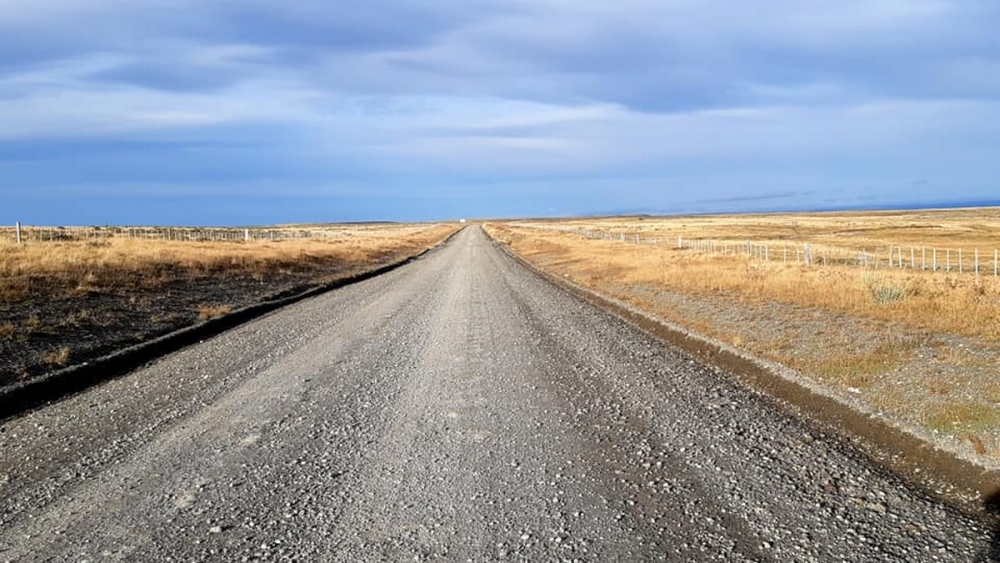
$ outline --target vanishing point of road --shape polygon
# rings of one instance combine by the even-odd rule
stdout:
[[[733,382],[724,372],[698,364],[681,352],[556,288],[503,253],[478,227],[469,227],[442,247],[395,271],[282,309],[82,393],[0,423],[0,561],[424,561],[656,561],[976,561],[996,555],[994,532],[982,522],[930,499],[869,463],[850,447],[790,416],[768,399]]]

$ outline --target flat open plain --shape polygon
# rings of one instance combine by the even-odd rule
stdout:
[[[424,560],[641,561],[976,561],[996,555],[995,534],[985,522],[930,499],[876,467],[848,446],[788,415],[773,402],[623,322],[557,289],[507,256],[477,227],[469,227],[445,246],[393,272],[298,303],[80,394],[0,423],[0,560],[201,560],[402,561]]]

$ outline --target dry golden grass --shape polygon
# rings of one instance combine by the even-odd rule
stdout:
[[[738,242],[794,242],[872,252],[889,244],[907,247],[948,248],[980,251],[1000,247],[1000,208],[975,208],[968,209],[905,211],[723,215],[660,218],[650,217],[591,219],[572,219],[547,222],[564,226],[591,228],[607,232],[639,234],[645,237],[661,237],[674,240],[679,236],[692,239],[711,239]]]
[[[773,301],[819,308],[843,314],[894,322],[932,332],[943,332],[1000,339],[1000,282],[992,276],[960,275],[954,272],[863,268],[843,266],[814,267],[778,262],[760,262],[741,256],[676,249],[673,245],[657,246],[637,245],[605,240],[591,240],[579,235],[513,225],[491,226],[501,239],[508,239],[515,250],[527,256],[546,255],[548,261],[559,261],[562,269],[586,283],[608,280],[704,295],[724,295],[732,299],[762,303]],[[956,237],[951,241],[958,244],[991,244],[1000,247],[1000,237],[987,242],[977,234],[968,240]],[[607,223],[617,229],[634,224],[619,220]],[[661,231],[648,231],[647,221],[641,221],[647,236],[656,236]],[[780,232],[789,220],[782,216],[776,227]],[[889,227],[882,227],[880,233],[890,233]],[[587,226],[606,226],[598,221]],[[763,236],[763,226],[758,226],[759,235]],[[947,224],[943,216],[937,223]],[[834,236],[832,228],[825,236]]]
[[[42,359],[45,363],[56,366],[65,366],[69,361],[71,355],[71,351],[69,347],[63,347],[54,352],[43,354]]]
[[[211,276],[250,275],[262,280],[272,273],[302,272],[329,270],[331,265],[364,268],[417,252],[434,245],[456,230],[456,225],[394,225],[326,227],[329,237],[275,241],[225,242],[198,242],[131,239],[118,237],[94,241],[81,240],[27,243],[19,246],[9,240],[0,241],[0,301],[11,302],[42,294],[48,297],[64,297],[99,291],[125,291],[137,288],[155,288],[179,279]]]
[[[197,311],[199,319],[203,321],[223,316],[232,312],[232,308],[227,305],[215,305],[207,304],[198,307]]]

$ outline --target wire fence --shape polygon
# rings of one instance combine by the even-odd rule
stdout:
[[[0,240],[4,239],[20,244],[24,243],[90,241],[99,241],[113,239],[133,239],[167,241],[214,242],[243,242],[263,240],[290,240],[346,236],[350,234],[344,230],[277,228],[218,228],[196,227],[138,227],[116,226],[71,227],[26,226],[18,224],[12,227],[0,227]]]
[[[591,239],[616,241],[627,244],[658,246],[707,253],[746,257],[752,260],[807,266],[846,266],[850,267],[904,269],[965,274],[1000,276],[1000,248],[991,250],[894,245],[889,243],[859,250],[827,245],[820,245],[801,242],[765,242],[675,237],[644,237],[639,234],[591,230],[577,227],[565,227],[531,224],[521,224],[531,228],[571,233]]]

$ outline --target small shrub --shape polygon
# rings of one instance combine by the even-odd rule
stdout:
[[[900,301],[907,295],[907,289],[903,287],[886,283],[882,276],[874,272],[865,272],[862,277],[862,282],[868,289],[873,301],[877,304],[882,305]]]
[[[881,305],[901,301],[906,294],[905,288],[891,285],[879,285],[871,289],[873,299],[875,303]]]

